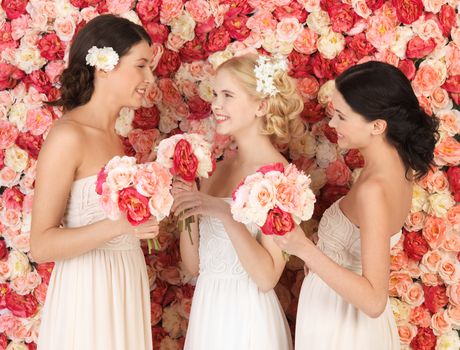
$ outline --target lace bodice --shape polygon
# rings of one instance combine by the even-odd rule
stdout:
[[[199,247],[200,265],[200,275],[210,274],[228,278],[241,278],[249,276],[241,264],[232,243],[225,230],[224,226],[221,221],[212,217],[204,216],[200,218],[199,230],[200,228],[200,243]],[[248,229],[255,238],[260,230],[254,225],[250,225]],[[231,198],[223,198],[227,201],[231,201]]]
[[[106,219],[106,215],[99,203],[99,196],[95,190],[97,175],[90,176],[80,179],[73,182],[68,201],[67,206],[62,222],[63,226],[68,227],[78,227],[87,225]],[[98,247],[98,249],[121,250],[133,249],[139,246],[139,239],[129,233],[118,237]]]
[[[344,267],[357,273],[362,273],[361,251],[360,230],[344,215],[339,206],[340,200],[336,200],[324,213],[319,225],[318,232],[318,247],[329,257],[334,261]],[[391,237],[391,247],[399,241],[401,235],[401,231]]]

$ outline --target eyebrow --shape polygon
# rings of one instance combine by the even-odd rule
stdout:
[[[148,59],[144,58],[141,58],[136,61],[141,61],[148,62]]]
[[[229,90],[223,89],[225,90],[221,90],[221,92],[226,93],[234,94],[235,93]]]

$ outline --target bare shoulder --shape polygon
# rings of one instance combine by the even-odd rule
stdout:
[[[55,121],[48,134],[45,141],[45,145],[50,144],[57,144],[63,147],[76,147],[82,144],[85,134],[83,128],[77,123],[70,119],[64,118]]]
[[[369,203],[370,199],[375,200],[385,200],[387,183],[386,183],[385,179],[378,177],[372,177],[374,178],[369,178],[360,183],[355,190],[356,199],[359,204],[363,204]]]

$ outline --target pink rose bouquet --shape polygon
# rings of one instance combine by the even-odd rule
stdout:
[[[157,151],[157,162],[166,168],[169,169],[172,175],[179,177],[188,182],[192,182],[201,177],[207,178],[212,174],[215,169],[215,159],[212,153],[212,146],[201,135],[192,133],[188,134],[177,134],[161,141],[158,146]],[[190,223],[194,222],[194,217],[185,218],[185,224],[188,231],[192,243]],[[181,231],[184,223],[180,220],[179,225]]]
[[[109,219],[116,220],[124,213],[127,217],[128,221],[134,226],[141,224],[149,219],[152,214],[159,221],[169,215],[173,202],[173,198],[170,192],[172,181],[172,176],[168,170],[157,162],[152,162],[141,164],[136,164],[136,158],[125,156],[121,157],[117,156],[110,160],[107,164],[98,174],[96,186],[96,191],[100,196],[100,202]],[[159,243],[156,237],[153,241],[156,250],[159,250]],[[148,240],[149,254],[152,248],[152,240]]]

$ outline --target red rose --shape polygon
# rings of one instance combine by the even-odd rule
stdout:
[[[168,38],[169,32],[167,26],[164,25],[159,23],[153,22],[149,22],[151,23],[144,24],[146,30],[153,42],[162,44],[166,42]]]
[[[154,141],[158,136],[160,132],[156,129],[150,129],[146,130],[138,129],[133,129],[128,133],[128,138],[134,149],[137,153],[137,157],[139,155],[141,160],[143,156],[148,156],[152,149]]]
[[[165,338],[170,335],[160,326],[155,326],[157,327],[152,327],[152,343],[155,344],[160,344],[164,338]]]
[[[106,181],[108,174],[105,170],[105,167],[103,167],[99,172],[97,176],[95,191],[98,195],[102,195],[103,191],[103,185]]]
[[[338,186],[334,185],[326,184],[321,190],[319,198],[315,204],[314,211],[314,218],[320,218],[326,209],[330,207],[334,202],[348,193],[349,189],[347,186]]]
[[[417,20],[421,15],[423,11],[424,6],[423,5],[422,0],[392,0],[392,5],[395,7],[398,20],[405,24],[410,24]]]
[[[427,308],[427,309],[433,313],[435,313],[441,308],[448,304],[449,299],[446,293],[446,288],[444,285],[430,286],[423,285],[424,296],[425,298],[424,304]]]
[[[416,72],[416,68],[414,63],[413,61],[408,59],[405,59],[400,61],[398,67],[405,75],[409,80],[412,80],[414,77]]]
[[[15,87],[19,81],[23,79],[25,75],[23,71],[16,67],[12,65],[5,63],[0,62],[0,91],[2,90],[11,89]]]
[[[334,78],[333,75],[333,70],[331,66],[331,61],[324,58],[318,53],[316,53],[311,56],[311,65],[313,69],[313,74],[319,79],[325,82],[324,80],[329,80]],[[320,81],[320,85],[322,84]]]
[[[44,141],[42,136],[40,135],[33,135],[29,132],[25,132],[23,133],[19,133],[18,137],[15,142],[18,147],[26,151],[33,159],[37,159],[39,151],[43,142]]]
[[[253,12],[254,12],[254,8],[248,3],[248,0],[222,0],[218,2],[223,5],[229,5],[229,9],[227,13],[232,13],[232,15],[242,14],[245,15],[249,14]]]
[[[239,41],[243,41],[245,39],[249,36],[251,32],[246,24],[248,17],[242,15],[238,15],[224,19],[224,26],[228,32],[231,38]]]
[[[258,169],[257,172],[259,172],[263,174],[265,174],[271,171],[278,171],[282,173],[284,173],[284,171],[285,169],[283,164],[279,162],[275,163],[263,166]]]
[[[349,5],[342,3],[337,3],[329,7],[327,11],[330,17],[333,31],[340,33],[341,32],[348,32],[353,26],[356,20],[357,16],[352,7]]]
[[[309,64],[310,56],[298,52],[294,50],[289,54],[288,59],[290,63],[290,68],[289,75],[295,78],[302,78],[307,76],[311,73],[311,68]]]
[[[436,46],[436,44],[433,38],[425,41],[418,36],[416,36],[409,41],[407,45],[406,54],[407,58],[422,58],[426,56],[432,52]]]
[[[369,42],[366,37],[365,33],[360,33],[354,36],[349,36],[346,38],[348,47],[352,49],[356,54],[359,59],[365,56],[369,56],[376,52],[376,48],[371,44]]]
[[[25,77],[23,81],[27,88],[28,89],[31,85],[35,87],[38,92],[42,93],[47,94],[51,88],[51,83],[47,74],[43,71],[39,69],[34,71]]]
[[[28,350],[36,350],[37,348],[37,344],[33,342],[31,342],[27,344],[28,348]]]
[[[290,214],[285,212],[276,206],[275,208],[269,211],[265,224],[261,228],[262,232],[266,235],[277,235],[281,236],[293,230],[295,224]]]
[[[352,149],[347,152],[347,153],[344,158],[344,160],[347,166],[352,170],[353,170],[357,168],[362,168],[364,165],[364,159],[363,157],[357,149]]]
[[[38,42],[38,49],[40,50],[41,56],[48,60],[59,60],[64,58],[64,54],[65,48],[62,42],[59,38],[55,33],[50,33],[43,36]]]
[[[0,239],[0,259],[1,261],[5,261],[8,257],[8,249],[6,245],[6,243],[4,239]]]
[[[6,188],[3,193],[1,197],[6,208],[8,209],[12,209],[21,210],[24,198],[24,194],[16,187],[12,187],[14,188]]]
[[[22,295],[16,294],[13,290],[9,290],[6,294],[5,298],[6,308],[11,311],[14,316],[18,317],[27,318],[35,315],[38,309],[38,304],[37,300],[33,294]]]
[[[0,150],[0,168],[1,170],[4,166],[4,164],[5,150],[1,149]]]
[[[0,309],[2,309],[6,308],[6,296],[10,290],[9,284],[7,283],[0,283]]]
[[[26,12],[26,8],[28,1],[29,0],[3,0],[2,3],[2,7],[6,14],[7,18],[11,20],[19,17]]]
[[[447,175],[449,183],[450,188],[454,196],[454,200],[457,202],[460,202],[460,168],[456,167],[450,167],[447,172]]]
[[[460,93],[460,75],[453,75],[447,78],[445,82],[442,86],[445,90],[451,93]]]
[[[348,68],[354,65],[358,62],[358,58],[356,55],[355,51],[349,48],[345,48],[342,52],[340,52],[338,56],[332,60],[332,67],[337,75],[339,75],[343,72]]]
[[[0,350],[5,350],[7,347],[8,343],[8,339],[4,332],[0,333]]]
[[[374,12],[377,10],[382,6],[385,1],[386,0],[366,0],[366,5],[367,3],[368,8]]]
[[[157,128],[159,123],[160,115],[158,108],[155,105],[149,108],[141,108],[136,110],[134,118],[132,124],[133,128],[145,130],[149,129],[153,129]]]
[[[12,34],[11,23],[9,22],[4,22],[0,29],[0,51],[3,51],[3,49],[10,48],[16,48],[19,44],[19,42],[13,39]]]
[[[429,245],[427,242],[419,232],[407,232],[404,237],[404,242],[403,244],[404,250],[409,258],[416,261],[420,261],[425,253],[429,251]]]
[[[181,64],[180,58],[178,53],[168,49],[164,49],[162,56],[159,61],[157,68],[155,70],[156,74],[162,77],[169,77],[173,75],[179,68]]]
[[[322,125],[322,130],[327,139],[332,143],[337,143],[337,140],[338,138],[336,130],[334,128],[330,127],[328,123],[326,123]]]
[[[86,0],[70,0],[70,3],[74,6],[81,9],[89,6],[88,1]]]
[[[215,23],[213,15],[204,22],[198,23],[195,28],[195,34],[196,38],[198,38],[200,42],[205,42],[207,38],[207,36],[214,28],[215,30]]]
[[[281,21],[282,19],[287,18],[293,17],[298,19],[299,23],[303,23],[306,21],[308,14],[300,3],[296,1],[292,1],[287,4],[287,5],[276,7],[276,8],[273,13],[274,17],[278,20],[276,21]]]
[[[188,63],[198,60],[204,60],[207,58],[208,54],[204,48],[203,42],[196,36],[193,40],[186,43],[184,45],[180,50],[180,56],[182,61]]]
[[[159,15],[162,1],[160,0],[139,0],[137,4],[136,5],[136,12],[144,25],[151,22],[155,21]]]
[[[310,100],[304,103],[304,108],[300,115],[303,120],[307,123],[315,123],[319,121],[324,119],[326,116],[324,108],[318,103],[314,100]]]
[[[222,26],[212,30],[208,35],[207,41],[205,43],[205,50],[209,52],[215,52],[223,50],[230,44],[231,38],[229,32]]]
[[[210,115],[211,111],[211,104],[203,100],[198,96],[194,96],[188,100],[188,104],[190,112],[190,114],[187,119],[192,120],[200,120],[206,118]]]
[[[42,278],[42,282],[48,285],[52,271],[54,267],[54,262],[50,262],[46,263],[37,264],[35,267],[35,268],[37,272],[41,277]]]
[[[198,168],[198,160],[196,156],[192,153],[192,147],[190,143],[184,139],[182,139],[177,143],[174,151],[173,164],[173,170],[175,175],[179,175],[185,180],[190,182],[195,180],[197,168]]]
[[[168,288],[168,287],[164,281],[157,279],[155,282],[155,287],[150,294],[151,302],[153,303],[157,303],[162,304],[162,302]]]
[[[442,31],[444,36],[447,37],[450,35],[452,27],[454,26],[456,19],[456,13],[454,7],[444,4],[441,8],[441,9],[438,15],[440,26],[441,24]]]
[[[450,92],[450,95],[452,99],[455,103],[456,105],[460,105],[460,93],[458,93]]]
[[[119,207],[121,211],[126,212],[128,221],[133,225],[138,225],[148,220],[151,214],[148,205],[149,199],[141,194],[133,187],[129,187],[124,189],[119,192],[119,197],[118,201]]]
[[[430,328],[419,327],[418,330],[417,334],[412,340],[410,344],[412,350],[434,350],[436,345],[436,337],[434,334],[432,329]]]

